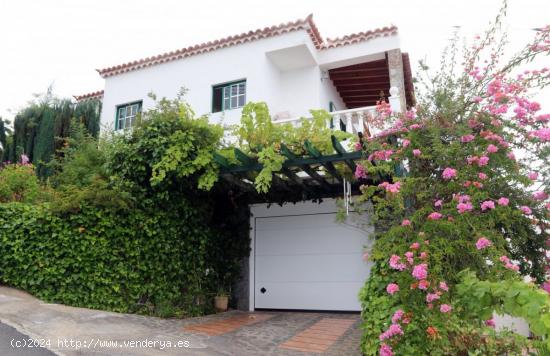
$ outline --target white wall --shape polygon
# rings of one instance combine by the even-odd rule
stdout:
[[[151,108],[155,103],[146,95],[152,91],[159,98],[174,98],[182,86],[187,88],[188,92],[185,98],[198,115],[210,114],[212,102],[212,86],[245,78],[247,83],[246,101],[264,101],[268,104],[272,116],[282,113],[291,117],[308,116],[309,109],[327,109],[331,100],[339,110],[346,108],[330,80],[321,81],[322,68],[334,67],[330,62],[347,63],[346,58],[351,61],[384,56],[379,53],[373,57],[372,51],[382,51],[395,46],[395,41],[378,39],[360,44],[319,51],[315,49],[306,31],[294,31],[274,37],[258,40],[125,73],[106,78],[102,112],[101,117],[102,128],[114,128],[117,105],[143,100],[143,110]],[[236,109],[212,114],[211,120],[229,125],[239,123],[241,110]],[[289,61],[304,61],[295,68],[289,68]]]

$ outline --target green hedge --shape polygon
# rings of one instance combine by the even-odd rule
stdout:
[[[206,226],[196,210],[183,200],[180,204],[166,209],[136,210],[125,213],[83,207],[79,213],[61,217],[54,214],[44,205],[29,205],[17,203],[0,204],[0,278],[3,283],[25,290],[45,301],[85,307],[124,312],[134,312],[164,304],[177,305],[187,304],[186,310],[190,314],[200,295],[205,293],[209,277],[205,274],[210,254],[216,250],[216,234]]]

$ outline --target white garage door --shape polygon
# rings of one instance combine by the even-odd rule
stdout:
[[[265,217],[255,219],[254,304],[256,308],[354,311],[360,311],[358,293],[368,276],[370,267],[362,260],[363,248],[368,242],[368,234],[363,230],[347,224],[336,223],[334,212],[308,215]]]

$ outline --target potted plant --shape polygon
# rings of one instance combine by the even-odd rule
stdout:
[[[215,308],[217,312],[223,312],[227,311],[228,308],[229,294],[223,287],[220,287],[214,299]]]

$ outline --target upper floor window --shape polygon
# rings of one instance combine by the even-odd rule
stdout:
[[[117,107],[117,111],[115,125],[115,130],[118,130],[130,128],[134,126],[136,122],[136,118],[141,111],[142,103],[141,101],[132,103],[118,106]]]
[[[246,81],[239,81],[237,82],[228,83],[214,86],[213,89],[212,112],[217,112],[232,109],[239,108],[244,106],[246,101]]]

